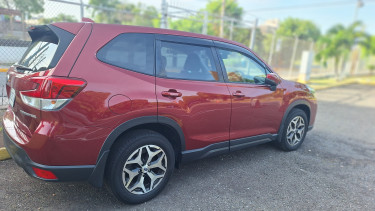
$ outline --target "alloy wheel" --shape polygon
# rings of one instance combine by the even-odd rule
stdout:
[[[295,116],[290,122],[288,126],[286,135],[287,139],[287,143],[288,142],[290,146],[294,146],[301,142],[302,139],[305,131],[305,124],[304,119],[300,116]]]
[[[146,145],[137,149],[130,155],[123,168],[122,176],[122,180],[125,187],[129,192],[137,195],[144,194],[148,193],[156,188],[160,184],[164,177],[166,173],[167,167],[167,158],[165,153],[162,148],[155,145]]]

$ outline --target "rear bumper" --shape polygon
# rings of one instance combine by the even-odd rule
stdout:
[[[4,126],[3,134],[4,140],[4,144],[7,150],[16,163],[26,171],[26,173],[33,177],[43,180],[48,181],[77,181],[88,180],[93,173],[96,165],[90,165],[68,166],[49,166],[36,163],[32,161],[24,150],[13,141],[6,131]],[[50,171],[55,174],[58,179],[54,179],[52,180],[48,179],[44,179],[37,176],[31,167],[35,167],[41,169]]]

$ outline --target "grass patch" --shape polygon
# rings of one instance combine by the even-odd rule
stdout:
[[[334,78],[327,78],[315,79],[311,79],[307,84],[317,90],[329,88],[339,86],[356,83],[368,85],[374,85],[375,87],[375,75],[371,76],[367,76],[353,77],[349,77],[344,79],[340,81],[338,81]]]

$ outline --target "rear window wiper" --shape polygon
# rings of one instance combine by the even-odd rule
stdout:
[[[35,71],[31,68],[23,65],[18,64],[14,64],[14,65],[17,70],[26,71]]]

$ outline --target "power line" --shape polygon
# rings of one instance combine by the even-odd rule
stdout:
[[[354,1],[350,0],[351,1],[339,1],[327,3],[319,3],[313,4],[299,5],[289,6],[275,7],[271,7],[255,9],[244,11],[247,12],[266,12],[278,10],[284,10],[303,9],[307,9],[320,7],[339,6],[347,5],[351,4],[355,4],[358,2]],[[367,3],[371,3],[373,2],[369,2]],[[368,0],[370,1],[372,0]]]

